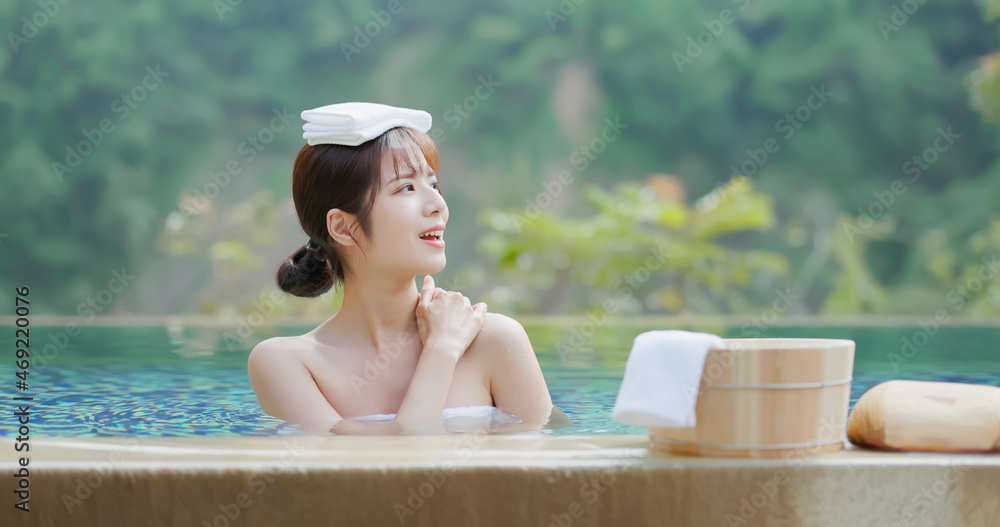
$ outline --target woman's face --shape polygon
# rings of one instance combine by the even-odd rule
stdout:
[[[398,152],[395,164],[392,151],[384,151],[380,166],[380,188],[371,213],[372,235],[374,242],[366,248],[370,263],[378,262],[382,266],[410,274],[432,274],[441,271],[445,266],[444,232],[437,240],[426,241],[420,238],[420,234],[433,230],[443,230],[449,215],[446,203],[438,188],[437,175],[414,145],[413,153]]]

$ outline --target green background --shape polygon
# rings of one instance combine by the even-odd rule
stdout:
[[[451,210],[448,263],[438,283],[507,313],[575,313],[612,303],[620,313],[754,314],[773,305],[784,290],[798,298],[785,311],[791,314],[928,314],[944,308],[950,316],[989,317],[1000,313],[1000,286],[975,276],[1000,250],[1000,197],[993,58],[998,36],[988,8],[967,1],[871,2],[836,0],[819,5],[785,2],[680,1],[596,2],[259,2],[163,0],[68,2],[51,1],[0,5],[6,45],[0,47],[0,303],[13,306],[14,287],[28,285],[35,314],[243,314],[264,311],[300,316],[328,313],[338,305],[336,292],[314,301],[272,296],[277,263],[305,242],[290,201],[290,170],[302,141],[300,110],[360,99],[430,111],[442,156],[442,188]],[[650,272],[638,285],[622,287],[659,242],[676,249],[675,260]],[[905,164],[932,149],[941,129],[958,135],[914,181]],[[777,146],[732,196],[732,168],[761,155],[769,138]],[[652,174],[683,192],[669,200],[644,185]],[[521,233],[505,222],[545,204]],[[599,144],[609,119],[626,125],[612,141]],[[905,186],[880,213],[878,203],[899,179]],[[829,99],[806,112],[812,92],[829,91]],[[574,178],[556,192],[547,189],[568,169]],[[714,212],[696,200],[714,192]],[[293,116],[288,124],[271,118],[284,112]],[[798,111],[799,128],[783,125]]]

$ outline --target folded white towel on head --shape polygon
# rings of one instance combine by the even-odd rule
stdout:
[[[432,120],[431,115],[425,111],[365,102],[349,102],[328,105],[301,112],[301,118],[307,122],[303,126],[303,137],[309,145],[328,144],[338,144],[350,146],[356,146],[375,138],[392,128],[399,126],[412,128],[425,133],[431,128]]]
[[[635,339],[627,361],[622,383],[612,413],[614,419],[623,423],[638,426],[664,428],[687,428],[695,426],[698,391],[707,354],[714,345],[722,346],[723,339],[717,335],[676,330],[656,330],[640,334]]]

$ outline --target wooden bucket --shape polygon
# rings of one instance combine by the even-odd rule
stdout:
[[[724,347],[712,348],[707,355],[696,407],[697,425],[691,428],[649,428],[652,446],[672,453],[719,457],[775,458],[796,455],[809,455],[842,450],[846,439],[846,427],[854,360],[855,342],[851,340],[795,338],[755,338],[751,339],[724,339]]]

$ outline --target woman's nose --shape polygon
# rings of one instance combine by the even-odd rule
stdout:
[[[447,204],[442,194],[436,189],[432,187],[429,187],[428,192],[431,194],[425,206],[428,210],[428,212],[432,212],[437,211],[443,213],[447,210]]]

